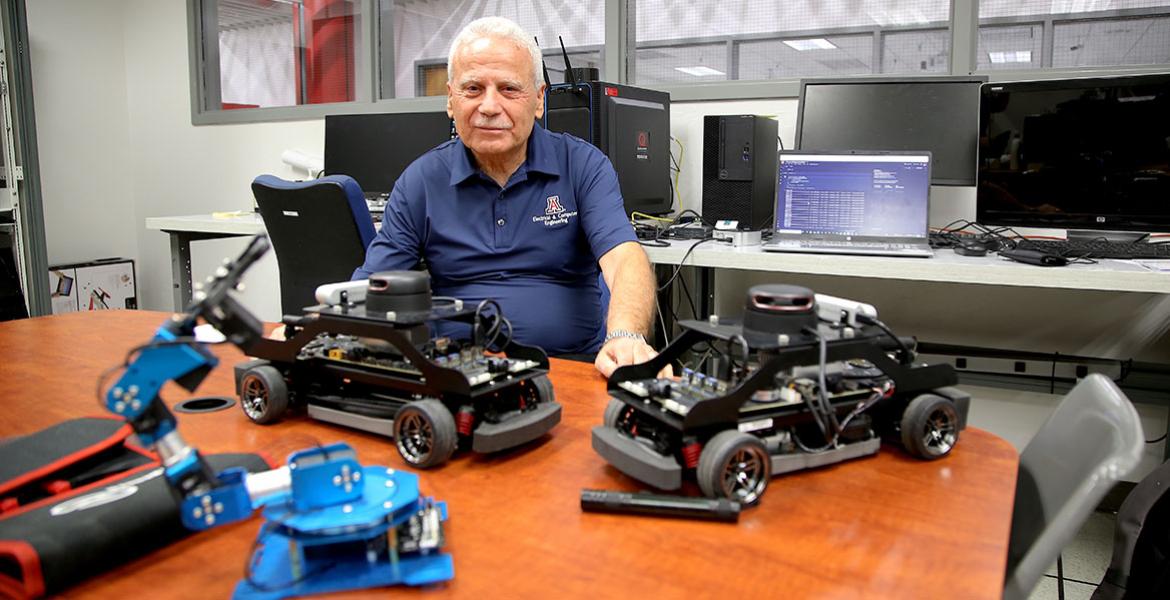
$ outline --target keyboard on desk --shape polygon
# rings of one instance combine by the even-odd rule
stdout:
[[[1069,258],[1130,259],[1170,259],[1170,243],[1121,242],[1104,240],[1021,240],[1016,248],[1036,250]]]

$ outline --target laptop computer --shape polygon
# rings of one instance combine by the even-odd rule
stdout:
[[[929,152],[843,152],[781,151],[779,157],[773,237],[762,246],[764,251],[918,257],[934,256],[928,241],[928,217],[931,156]]]

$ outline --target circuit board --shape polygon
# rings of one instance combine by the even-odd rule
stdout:
[[[422,379],[422,373],[411,361],[396,351],[388,344],[379,344],[377,340],[346,335],[321,334],[302,348],[298,356],[299,360],[315,359],[337,363],[343,363]],[[536,361],[488,355],[482,346],[470,345],[462,346],[445,338],[438,338],[427,343],[419,350],[425,357],[438,367],[453,369],[463,374],[472,386],[485,384],[500,376],[505,376],[541,366]]]

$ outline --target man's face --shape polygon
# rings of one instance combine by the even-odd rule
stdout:
[[[535,119],[543,115],[544,85],[536,87],[533,81],[533,67],[529,54],[513,42],[494,38],[480,38],[465,46],[456,54],[453,65],[453,79],[447,83],[448,94],[447,113],[455,122],[457,131],[464,144],[479,158],[505,158],[524,149]]]

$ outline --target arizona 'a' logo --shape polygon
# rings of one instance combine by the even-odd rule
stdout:
[[[555,195],[547,197],[547,204],[545,214],[549,215],[557,214],[565,211],[559,200],[559,195]]]

